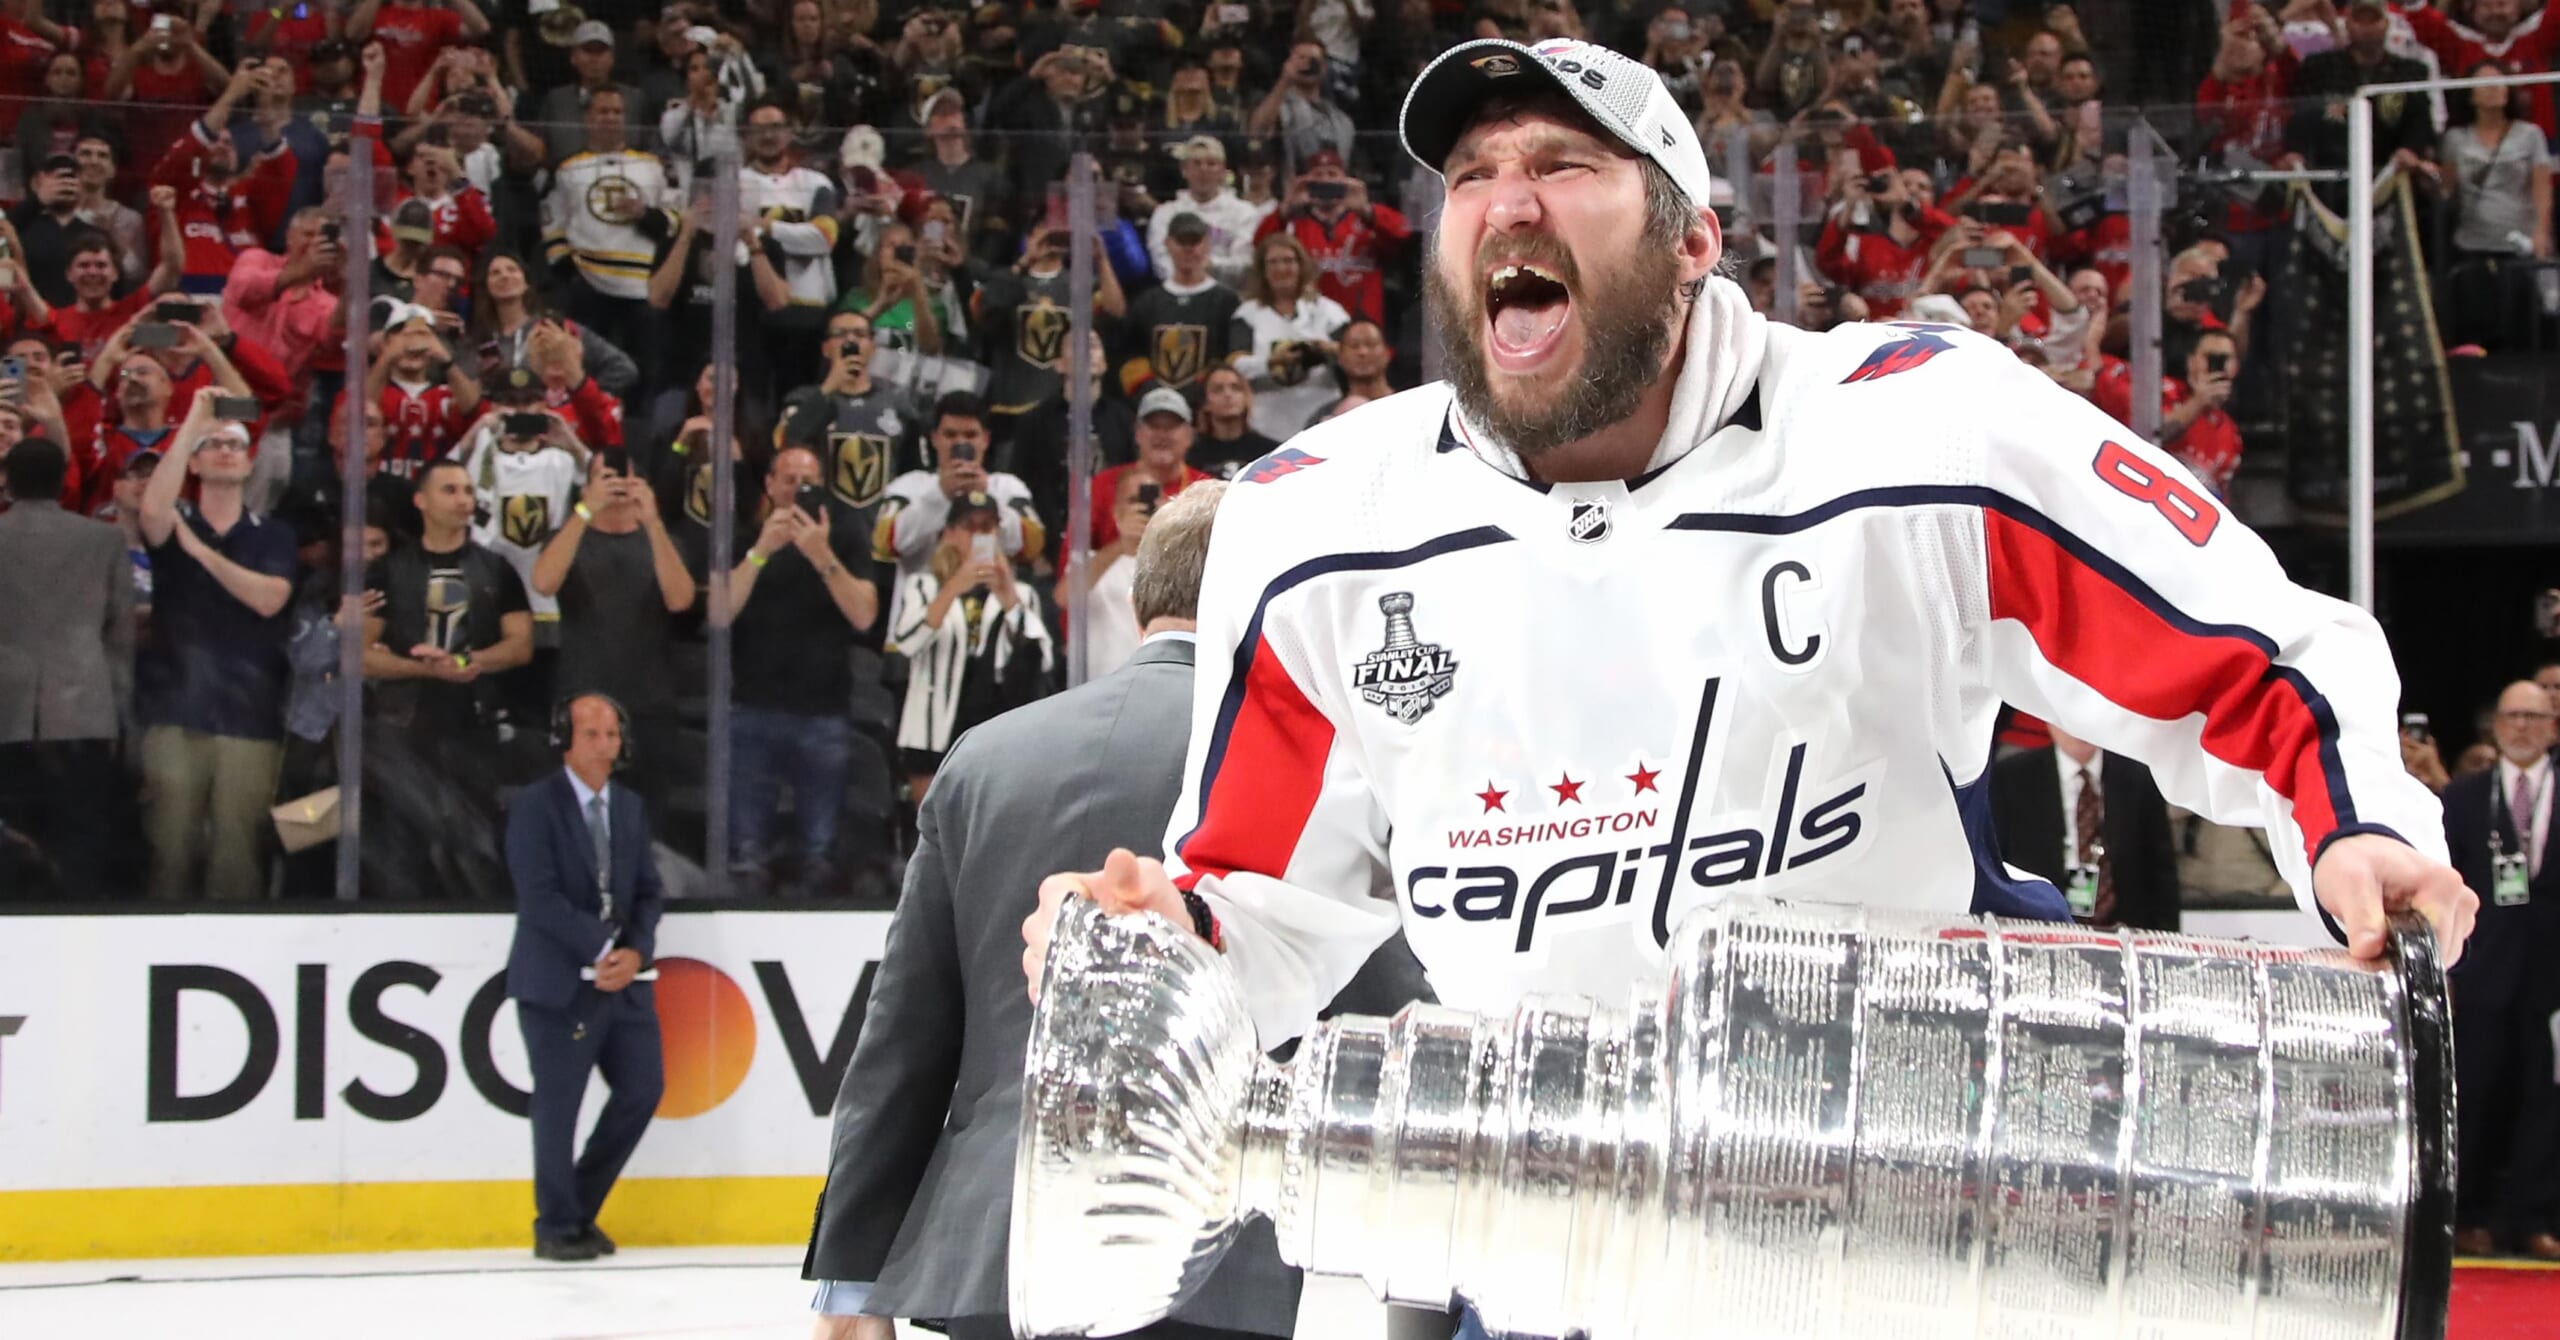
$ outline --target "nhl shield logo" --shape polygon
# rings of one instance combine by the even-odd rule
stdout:
[[[1456,665],[1454,657],[1437,645],[1418,641],[1411,618],[1415,598],[1408,592],[1394,592],[1380,597],[1379,605],[1386,618],[1386,642],[1380,650],[1365,655],[1355,668],[1354,685],[1366,701],[1383,709],[1401,723],[1412,724],[1452,687]]]
[[[1606,539],[1610,535],[1611,525],[1608,503],[1604,500],[1587,499],[1573,501],[1568,528],[1570,538],[1581,543],[1595,543]]]

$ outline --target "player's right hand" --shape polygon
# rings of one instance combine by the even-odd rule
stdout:
[[[1040,885],[1036,910],[1021,923],[1026,947],[1022,960],[1029,992],[1035,1003],[1051,935],[1060,907],[1068,896],[1080,893],[1095,900],[1106,915],[1123,916],[1152,910],[1185,930],[1192,925],[1189,911],[1160,861],[1137,857],[1124,847],[1112,851],[1099,872],[1053,874]]]

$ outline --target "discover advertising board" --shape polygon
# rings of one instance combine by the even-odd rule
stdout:
[[[0,1259],[491,1246],[530,1242],[529,1067],[503,976],[513,917],[477,913],[28,917],[0,921]],[[671,911],[660,925],[658,1001],[667,1080],[660,1108],[602,1222],[627,1243],[782,1242],[804,1235],[826,1159],[831,1104],[858,1037],[888,913]],[[591,1123],[602,1094],[595,1081],[584,1116]]]

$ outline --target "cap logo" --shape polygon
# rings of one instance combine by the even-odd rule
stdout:
[[[1471,66],[1488,77],[1496,78],[1508,76],[1518,73],[1520,68],[1516,59],[1509,54],[1496,53],[1478,58],[1470,62]]]

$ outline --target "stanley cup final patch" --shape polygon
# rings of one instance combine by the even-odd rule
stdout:
[[[1378,603],[1386,618],[1385,646],[1364,656],[1355,669],[1354,686],[1368,703],[1382,708],[1400,722],[1411,724],[1432,707],[1434,700],[1451,689],[1457,661],[1437,644],[1418,641],[1413,624],[1414,597],[1406,591],[1382,595]]]

